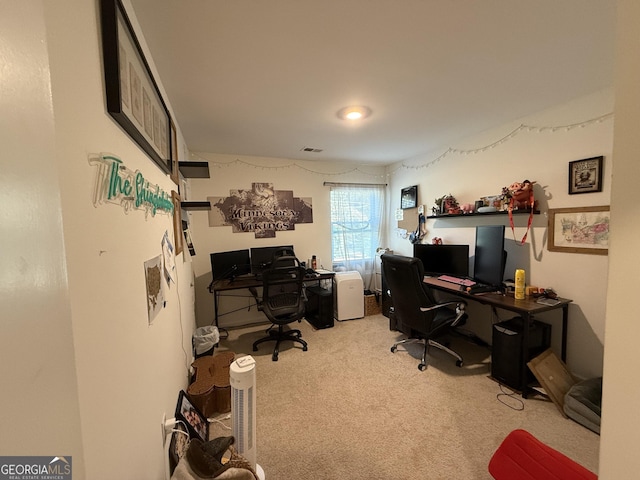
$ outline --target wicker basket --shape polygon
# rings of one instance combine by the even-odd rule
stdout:
[[[365,294],[364,297],[364,304],[365,316],[375,315],[381,313],[381,307],[378,296],[374,294]]]
[[[192,365],[196,371],[196,379],[188,386],[187,393],[193,404],[207,417],[209,417],[216,413],[225,413],[231,411],[230,366],[234,359],[235,355],[233,352],[221,352],[214,355],[209,355],[203,356],[195,360]]]

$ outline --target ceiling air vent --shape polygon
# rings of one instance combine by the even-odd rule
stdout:
[[[301,151],[308,152],[318,153],[323,151],[323,149],[310,147],[303,147],[301,150]]]

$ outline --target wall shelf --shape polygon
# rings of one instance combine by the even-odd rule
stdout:
[[[466,217],[477,217],[486,216],[503,215],[507,215],[509,211],[497,211],[493,212],[488,212],[480,213],[476,212],[470,213],[448,214],[435,215],[427,216],[428,219],[448,219]],[[515,215],[530,214],[532,209],[519,209],[512,212]],[[534,210],[532,214],[536,215],[540,214],[540,210]]]
[[[179,161],[178,166],[181,174],[186,178],[210,178],[209,167],[208,162],[204,161]]]
[[[208,201],[185,201],[181,203],[181,208],[185,210],[211,210],[211,203]]]

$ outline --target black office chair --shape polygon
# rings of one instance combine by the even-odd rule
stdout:
[[[396,328],[409,337],[394,344],[391,348],[392,353],[397,350],[398,345],[410,343],[425,342],[421,362],[418,367],[422,371],[426,369],[428,351],[431,346],[438,348],[457,358],[456,365],[462,367],[463,361],[461,356],[452,350],[433,340],[453,327],[463,324],[467,317],[464,310],[466,305],[465,301],[451,301],[437,304],[431,292],[423,282],[424,272],[421,261],[417,258],[388,254],[383,254],[381,258],[383,275],[388,289],[391,301],[390,318],[396,322]]]
[[[264,342],[272,341],[276,342],[272,357],[272,361],[277,361],[281,342],[286,340],[296,342],[302,345],[303,351],[307,351],[308,347],[306,342],[302,339],[300,330],[284,330],[285,326],[296,321],[300,322],[304,315],[306,298],[304,291],[304,281],[306,270],[302,266],[291,249],[285,248],[275,251],[270,267],[263,272],[263,286],[262,299],[259,307],[273,324],[268,331],[268,336],[253,342],[253,351],[258,351],[258,345]]]

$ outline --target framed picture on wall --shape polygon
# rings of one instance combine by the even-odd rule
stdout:
[[[174,239],[175,245],[175,254],[178,255],[183,252],[184,242],[182,231],[181,199],[179,194],[175,191],[171,191],[172,198],[172,202],[174,207],[173,218]]]
[[[174,183],[180,187],[180,178],[178,158],[177,149],[177,134],[175,125],[173,121],[174,120],[170,120],[171,138],[170,136],[171,148],[171,173],[170,177]]]
[[[405,209],[416,208],[417,206],[418,190],[418,186],[414,184],[414,186],[403,188],[401,192],[401,209]]]
[[[168,110],[149,67],[125,10],[120,0],[100,0],[102,41],[106,104],[108,113],[122,128],[165,173],[171,173],[171,120]]]
[[[603,170],[603,156],[599,156],[580,160],[569,162],[569,177],[568,194],[574,194],[589,193],[602,191]]]
[[[547,247],[549,251],[603,255],[608,255],[610,206],[597,206],[595,207],[583,207],[548,209],[548,243]]]

